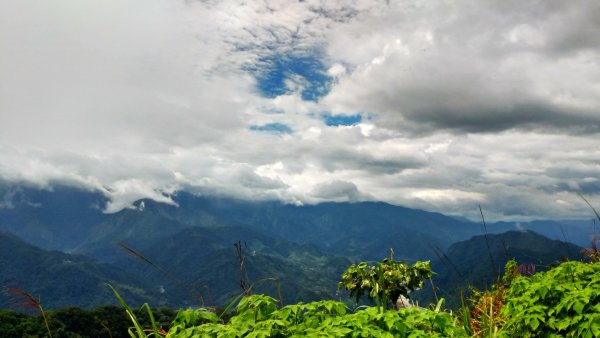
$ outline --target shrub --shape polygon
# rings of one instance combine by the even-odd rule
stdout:
[[[236,313],[227,324],[219,323],[214,316],[211,322],[198,325],[190,321],[182,320],[195,310],[181,311],[169,332],[168,337],[180,338],[201,337],[291,337],[318,336],[341,337],[467,337],[466,331],[455,324],[456,320],[450,313],[437,310],[414,308],[402,309],[395,311],[380,312],[377,307],[370,307],[351,313],[345,304],[335,301],[321,301],[304,304],[300,303],[277,309],[277,300],[263,295],[253,295],[242,300],[236,308]],[[198,320],[206,317],[197,315]]]
[[[375,301],[384,308],[387,308],[387,301],[391,302],[393,308],[397,310],[397,301],[400,296],[409,297],[409,292],[413,291],[423,286],[423,280],[431,277],[432,273],[429,262],[416,262],[412,267],[404,262],[395,261],[387,258],[371,267],[365,261],[356,265],[352,265],[342,274],[342,280],[338,285],[338,289],[344,288],[350,292],[350,296],[355,298],[357,303],[364,294],[367,294],[370,299]]]
[[[507,295],[507,302],[503,309],[503,313],[508,319],[503,328],[504,335],[515,337],[596,337],[600,336],[600,263],[589,264],[573,261],[564,263],[546,272],[538,273],[530,277],[517,277],[512,283]]]

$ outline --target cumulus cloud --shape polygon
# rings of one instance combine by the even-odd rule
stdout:
[[[476,218],[480,203],[490,218],[585,217],[590,212],[575,194],[581,191],[597,202],[600,195],[600,152],[597,147],[600,129],[599,4],[592,0],[527,2],[518,1],[466,2],[376,1],[316,1],[281,2],[136,0],[124,2],[113,0],[96,1],[54,0],[39,2],[24,0],[0,4],[0,74],[0,179],[50,186],[58,181],[101,191],[109,198],[107,213],[134,206],[135,201],[145,198],[172,204],[171,194],[180,189],[246,198],[278,199],[288,203],[316,203],[324,201],[377,200]]]
[[[457,132],[493,132],[514,129],[548,132],[597,133],[600,123],[598,87],[593,85],[600,71],[596,62],[590,61],[600,56],[592,41],[597,36],[600,5],[591,1],[581,1],[568,3],[551,1],[531,6],[510,2],[486,4],[467,2],[456,8],[448,4],[412,9],[398,7],[395,14],[379,14],[363,22],[362,29],[343,27],[331,33],[333,37],[354,33],[359,35],[355,43],[369,45],[373,39],[383,40],[372,48],[372,54],[350,56],[357,68],[351,73],[339,78],[339,83],[327,98],[327,102],[335,109],[343,110],[380,112],[380,124],[415,133],[430,133],[445,130]],[[344,58],[347,50],[333,44],[332,55]],[[575,27],[567,24],[575,19],[579,20]],[[406,18],[402,20],[390,21],[394,17]]]

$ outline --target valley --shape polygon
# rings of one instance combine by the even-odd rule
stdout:
[[[233,245],[240,240],[248,282],[255,292],[272,295],[286,303],[306,302],[321,299],[345,300],[336,290],[341,273],[351,264],[360,261],[377,261],[389,256],[392,247],[395,259],[411,262],[430,260],[435,274],[433,281],[441,294],[454,294],[456,289],[472,285],[486,287],[502,274],[501,268],[508,259],[516,258],[519,263],[546,266],[562,259],[578,259],[591,234],[591,221],[540,221],[525,223],[493,223],[487,225],[488,236],[480,224],[434,213],[376,202],[338,203],[297,206],[268,201],[247,201],[224,198],[195,196],[181,191],[174,196],[177,206],[146,200],[137,201],[135,209],[127,209],[111,214],[102,213],[107,199],[97,193],[59,185],[51,190],[22,186],[5,186],[2,195],[10,197],[10,207],[0,208],[0,228],[4,244],[0,256],[2,270],[1,287],[17,287],[41,298],[47,308],[58,308],[66,306],[92,307],[117,303],[106,284],[110,284],[122,291],[132,304],[148,303],[176,308],[195,306],[223,306],[240,293],[240,258]],[[434,298],[430,288],[424,288],[415,295],[424,302]],[[1,294],[0,307],[16,309],[9,296]],[[563,242],[565,238],[576,239],[575,244]]]

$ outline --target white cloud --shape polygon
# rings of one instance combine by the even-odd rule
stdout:
[[[477,2],[363,1],[318,1],[278,2],[130,0],[126,1],[23,0],[0,4],[0,178],[49,185],[58,180],[103,191],[111,200],[107,212],[131,206],[142,197],[172,204],[169,194],[180,189],[250,198],[280,199],[289,203],[373,199],[459,215],[476,216],[480,203],[490,218],[578,217],[590,212],[574,193],[579,190],[597,200],[600,192],[600,153],[597,149],[600,122],[599,5],[593,1],[547,1],[534,6],[518,1]],[[291,54],[319,56],[323,73],[332,77],[331,92],[314,103],[302,99],[302,91],[309,78],[292,74],[286,94],[271,98],[261,97],[249,68],[263,69],[265,57]],[[327,126],[320,115],[325,114],[361,114],[363,121],[352,126]],[[275,124],[289,127],[292,133],[265,133],[248,128]]]
[[[582,31],[600,31],[597,21],[600,5],[589,1],[580,1],[575,3],[549,2],[543,6],[530,6],[513,2],[483,4],[479,2],[466,2],[459,8],[442,4],[428,8],[390,8],[389,13],[376,15],[354,26],[345,26],[332,33],[332,40],[341,35],[341,42],[334,43],[330,51],[333,58],[345,58],[354,62],[355,71],[341,78],[325,101],[336,111],[367,111],[381,113],[380,124],[416,133],[436,132],[441,129],[472,132],[498,131],[516,128],[526,130],[566,130],[597,133],[600,117],[598,113],[600,88],[594,85],[600,71],[595,61],[598,57],[598,49],[586,40],[575,43],[565,42],[581,40]],[[563,28],[560,33],[562,42],[557,42],[557,22],[567,27],[573,18],[585,21],[576,28]],[[357,48],[347,48],[351,44],[369,47],[370,53],[356,52]],[[562,51],[553,47],[549,51],[550,45],[563,47]],[[353,42],[343,40],[352,35]]]

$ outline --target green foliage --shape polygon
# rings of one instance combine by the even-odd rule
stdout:
[[[506,286],[510,286],[512,284],[513,280],[519,276],[519,268],[518,264],[516,260],[513,259],[508,261],[505,265],[504,271],[505,271],[504,275],[502,278],[502,285]]]
[[[50,329],[54,338],[72,338],[76,337],[87,338],[105,337],[120,338],[130,337],[128,329],[131,325],[131,321],[125,315],[123,308],[111,304],[93,309],[84,309],[73,307],[47,311],[47,315]],[[38,315],[27,314],[3,309],[0,313],[0,337],[46,337],[48,333],[42,317]],[[167,308],[153,309],[153,315],[158,325],[167,329],[175,317],[177,311]],[[145,328],[152,326],[146,310],[132,309],[141,326]]]
[[[416,262],[412,267],[405,262],[399,262],[385,258],[382,262],[370,267],[365,261],[356,265],[352,265],[342,274],[342,280],[338,285],[338,289],[344,288],[350,292],[350,296],[355,298],[357,304],[363,295],[367,294],[370,299],[375,301],[383,307],[387,308],[387,302],[390,301],[393,307],[396,308],[396,302],[401,295],[409,299],[409,292],[413,291],[423,286],[423,280],[431,278],[432,273],[429,262]]]
[[[118,286],[123,296],[127,298],[130,303],[141,304],[145,302],[154,301],[160,295],[157,289],[137,276],[130,273],[79,255],[73,255],[60,252],[43,250],[33,246],[10,234],[0,231],[0,278],[0,286],[5,287],[17,287],[28,292],[36,299],[42,299],[44,310],[62,308],[74,305],[86,308],[91,308],[110,303],[114,303],[114,296],[105,286],[106,281]],[[22,308],[15,303],[14,295],[0,290],[0,308],[18,310]]]
[[[0,313],[0,336],[9,337],[14,337],[43,336],[47,331],[42,318],[37,316],[32,316],[12,311],[2,310]]]
[[[413,308],[381,313],[376,307],[370,307],[351,313],[345,304],[335,301],[321,301],[304,304],[300,303],[277,309],[277,300],[263,295],[255,295],[242,299],[236,309],[236,315],[226,324],[218,322],[216,318],[205,310],[187,310],[179,312],[167,337],[180,338],[203,337],[297,337],[312,336],[347,337],[467,337],[465,330],[456,325],[456,321],[450,313],[427,309]]]
[[[141,312],[147,315],[151,329],[145,329],[144,322],[138,319],[139,311],[136,314],[136,311],[131,309],[117,291],[113,287],[109,285],[110,288],[125,310],[127,315],[133,324],[133,327],[128,328],[128,332],[131,337],[143,338],[152,337],[160,337],[164,336],[165,331],[160,324],[155,318],[154,314],[152,310],[148,304],[143,304],[140,309]]]
[[[600,337],[600,263],[588,264],[577,262],[566,262],[557,267],[546,272],[538,273],[530,277],[523,276],[515,278],[507,294],[507,302],[503,309],[503,313],[508,319],[503,328],[504,334],[508,336],[533,337],[547,337],[551,336],[574,337]]]
[[[475,337],[498,337],[500,333],[500,329],[504,324],[506,319],[502,314],[502,310],[506,300],[508,290],[513,280],[519,276],[518,265],[515,260],[509,260],[505,265],[504,269],[505,273],[503,277],[492,286],[491,290],[486,290],[482,292],[473,288],[470,290],[472,307],[465,317],[469,320],[463,322],[468,327],[468,331]],[[460,313],[463,314],[466,310],[463,302],[463,308]]]

